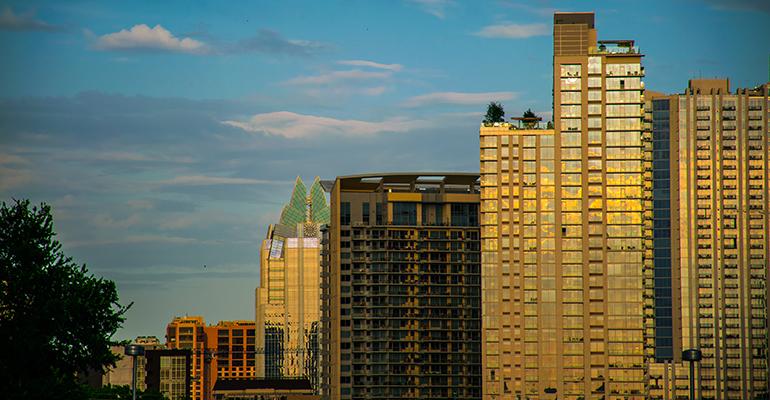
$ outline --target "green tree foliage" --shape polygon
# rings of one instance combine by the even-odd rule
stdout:
[[[124,320],[123,315],[128,308],[118,304],[118,294],[114,282],[96,277],[88,273],[85,265],[79,266],[62,252],[60,243],[56,240],[50,207],[46,204],[30,207],[29,201],[16,201],[12,204],[3,203],[0,207],[0,335],[2,346],[0,353],[0,392],[5,399],[64,399],[83,398],[84,394],[76,380],[76,374],[90,370],[102,370],[103,366],[114,365],[116,358],[109,346],[119,344],[111,338]]]
[[[503,107],[500,103],[490,102],[483,122],[486,124],[491,124],[497,122],[504,122],[505,113]]]
[[[85,398],[89,400],[128,400],[132,399],[132,392],[130,387],[126,385],[122,386],[107,386],[99,388],[85,388]],[[165,396],[159,392],[150,390],[144,391],[137,390],[137,400],[166,400]]]
[[[532,119],[524,122],[524,124],[525,128],[530,129],[534,129],[537,125],[538,121],[536,120],[538,117],[531,109],[527,109],[523,114],[522,117],[526,119]]]
[[[530,108],[523,113],[523,118],[537,118],[537,116]]]

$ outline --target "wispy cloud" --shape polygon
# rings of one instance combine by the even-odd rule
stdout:
[[[506,23],[502,24],[489,25],[474,33],[474,35],[482,37],[491,38],[516,39],[520,39],[538,36],[549,35],[549,29],[547,25],[539,23],[531,24],[522,24]]]
[[[404,67],[399,64],[383,64],[365,60],[343,60],[336,63],[364,68],[358,69],[327,71],[314,75],[300,76],[287,80],[284,84],[295,86],[304,86],[303,93],[310,97],[322,97],[326,96],[343,97],[351,95],[378,96],[386,92],[391,87],[385,83]]]
[[[232,177],[216,176],[194,175],[187,175],[183,176],[179,176],[166,180],[156,182],[161,185],[172,185],[195,186],[229,185],[255,185],[290,184],[293,182],[287,181],[280,181]]]
[[[705,2],[711,5],[711,7],[719,10],[742,11],[758,11],[770,13],[770,1],[766,0],[705,0]]]
[[[259,29],[255,36],[238,41],[235,45],[225,46],[225,52],[234,53],[254,52],[278,55],[299,56],[310,56],[333,49],[333,46],[323,42],[285,38],[278,32],[267,29]]]
[[[64,152],[56,158],[67,160],[95,161],[114,162],[135,162],[139,163],[143,162],[152,163],[171,163],[188,164],[196,161],[191,157],[178,157],[159,154],[152,154],[128,151],[116,151],[90,152],[77,150],[69,152]]]
[[[529,2],[523,3],[516,1],[504,0],[498,1],[502,6],[515,9],[520,10],[544,17],[549,17],[553,15],[557,10],[556,8],[548,7],[543,6],[539,7],[531,5]]]
[[[484,104],[490,101],[502,101],[514,99],[516,96],[516,92],[436,92],[417,96],[407,99],[402,105],[405,107],[419,107],[437,104],[450,104],[469,105]]]
[[[188,37],[180,38],[175,37],[172,33],[159,24],[152,28],[145,24],[138,24],[127,30],[124,29],[118,32],[106,34],[97,38],[93,47],[99,50],[116,51],[145,51],[174,52],[196,54],[202,54],[207,52],[208,48],[205,43]]]
[[[446,16],[447,9],[455,4],[453,0],[409,0],[413,3],[417,4],[423,11],[440,19],[444,19]]]
[[[298,85],[316,85],[336,83],[344,81],[362,81],[366,80],[387,78],[391,76],[391,72],[387,71],[365,71],[354,69],[355,70],[334,71],[311,76],[300,76],[286,81],[287,84]]]
[[[399,117],[376,122],[349,119],[345,120],[319,116],[298,114],[286,111],[281,111],[255,115],[246,121],[223,121],[224,124],[238,128],[248,132],[261,133],[293,139],[313,137],[324,135],[359,136],[369,136],[384,132],[405,132],[427,126],[425,121],[415,120]]]
[[[17,31],[46,31],[48,32],[59,31],[63,29],[62,27],[50,24],[46,22],[36,18],[34,12],[29,12],[22,14],[17,14],[9,7],[5,7],[0,15],[0,30]]]
[[[396,72],[403,70],[403,65],[399,64],[390,64],[378,63],[373,61],[363,60],[342,60],[337,62],[338,64],[343,65],[362,67],[368,67],[377,69],[381,69]]]

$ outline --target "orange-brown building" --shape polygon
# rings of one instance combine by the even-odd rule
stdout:
[[[255,376],[255,323],[251,321],[220,321],[217,325],[207,326],[202,316],[175,317],[167,326],[166,339],[166,347],[176,349],[190,349],[192,353],[192,385],[191,396],[192,400],[206,400],[212,398],[212,390],[218,378],[249,378]]]

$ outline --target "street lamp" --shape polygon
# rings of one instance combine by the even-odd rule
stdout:
[[[132,396],[133,400],[136,400],[136,386],[137,364],[137,356],[141,356],[144,355],[145,351],[144,347],[142,345],[134,344],[130,344],[126,346],[125,345],[124,354],[133,357],[132,374],[132,390],[133,394]]]
[[[695,382],[694,378],[695,372],[695,363],[700,361],[702,358],[702,354],[700,350],[696,349],[689,349],[683,351],[682,356],[683,361],[688,361],[690,365],[690,400],[695,400]]]

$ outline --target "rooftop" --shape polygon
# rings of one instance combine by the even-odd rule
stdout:
[[[507,128],[508,130],[537,131],[544,131],[553,130],[552,121],[542,122],[540,117],[536,120],[528,118],[510,118],[514,121],[513,123],[505,122],[498,122],[490,124],[482,122],[480,126],[487,128]]]
[[[437,191],[449,193],[477,193],[479,184],[479,173],[447,172],[396,172],[392,173],[377,173],[343,176],[337,178],[342,190],[378,191],[378,190],[419,192],[424,191],[432,192]]]
[[[635,46],[635,40],[625,40],[599,40],[596,47],[589,47],[589,54],[621,55],[630,54],[640,54],[639,48]]]

